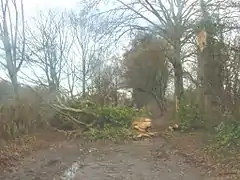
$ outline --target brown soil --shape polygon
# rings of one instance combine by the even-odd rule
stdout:
[[[168,126],[172,123],[166,122],[166,118],[164,119],[158,119],[155,123],[155,129],[160,132],[160,136],[170,144],[171,144],[173,148],[178,150],[178,154],[188,159],[188,162],[194,166],[205,170],[209,174],[214,177],[218,180],[240,180],[240,158],[239,153],[235,152],[231,153],[227,149],[227,153],[214,148],[215,141],[213,135],[205,131],[198,131],[186,133],[182,133],[179,131],[171,132],[167,130]]]
[[[203,179],[207,180],[212,178],[206,176],[200,169],[195,167],[188,163],[186,158],[179,155],[177,151],[171,148],[167,142],[161,138],[156,138],[156,139],[115,144],[109,142],[105,143],[101,142],[89,143],[77,141],[73,141],[69,142],[65,141],[56,144],[47,149],[36,152],[22,160],[20,165],[16,166],[15,168],[11,168],[11,172],[6,172],[2,174],[1,179],[12,180],[25,180],[36,179],[42,180],[57,179],[90,179],[94,180],[111,179],[142,179],[157,180],[161,179],[166,180],[178,180],[182,179],[187,180],[199,180]],[[65,170],[72,166],[73,162],[77,163],[75,171],[67,174],[63,177]]]
[[[41,135],[37,134],[30,142],[18,143],[12,143],[12,149],[2,148],[1,153],[8,151],[8,157],[13,157],[17,156],[17,158],[2,158],[0,161],[4,166],[0,175],[0,179],[5,180],[61,180],[74,180],[89,179],[94,180],[127,179],[138,180],[140,179],[159,180],[228,180],[236,178],[236,172],[228,171],[219,173],[215,173],[217,168],[213,169],[203,158],[195,158],[199,156],[199,144],[194,140],[193,136],[174,136],[164,133],[159,137],[148,140],[125,142],[120,143],[104,142],[90,142],[78,140],[67,141],[61,135],[52,133],[41,133]],[[159,121],[159,128],[163,132],[165,124]]]

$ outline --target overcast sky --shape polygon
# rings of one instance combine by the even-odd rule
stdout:
[[[76,10],[81,9],[81,7],[80,2],[83,0],[23,0],[24,6],[25,20],[27,21],[33,17],[38,15],[40,11],[46,11],[49,9],[56,9],[61,11],[73,9]],[[4,72],[0,70],[0,77],[6,78],[6,77],[5,73],[2,73]],[[104,8],[104,9],[108,7],[102,5],[101,9]],[[84,0],[86,1],[88,0]],[[128,0],[124,0],[126,1]]]
[[[40,10],[44,10],[52,8],[58,8],[64,10],[65,8],[68,9],[74,8],[80,1],[81,0],[23,0],[24,4],[24,7],[26,16],[30,17],[36,15]]]
[[[32,17],[37,17],[39,16],[39,12],[42,11],[48,12],[49,9],[54,9],[58,11],[73,10],[77,11],[81,9],[82,7],[80,2],[85,0],[23,0],[24,8],[25,21],[27,22],[30,27],[31,23]],[[21,69],[18,74],[19,76],[19,82],[22,83],[32,84],[27,77],[32,77],[30,78],[36,79],[32,71],[26,67],[26,68],[22,66]],[[7,79],[8,79],[7,72],[0,69],[0,78]],[[40,71],[38,67],[34,67],[34,72],[40,76],[41,77],[43,73],[41,69]],[[104,9],[110,7],[108,6],[101,5],[100,9]],[[62,80],[61,85],[66,86],[67,82],[66,83],[64,79],[64,83]]]
[[[49,9],[57,9],[61,11],[62,10],[68,9],[69,10],[73,8],[76,8],[79,3],[82,0],[23,0],[24,6],[25,20],[29,22],[29,21],[32,17],[36,17],[39,13],[41,11],[46,11]],[[0,71],[0,77],[5,78],[3,79],[8,79],[6,75],[6,71],[4,72],[1,68]]]

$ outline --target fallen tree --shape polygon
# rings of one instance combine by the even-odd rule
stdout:
[[[62,116],[64,121],[71,122],[77,125],[71,132],[70,130],[71,136],[75,133],[75,136],[81,135],[85,133],[97,139],[104,139],[113,138],[115,139],[120,137],[124,138],[131,137],[135,137],[139,138],[144,137],[149,137],[155,135],[155,133],[148,132],[152,125],[151,119],[145,117],[147,116],[147,112],[144,112],[144,110],[138,110],[134,108],[124,107],[114,107],[100,106],[88,101],[86,102],[79,102],[69,103],[69,108],[58,100],[59,104],[53,104],[52,107]]]
[[[142,119],[146,119],[150,115],[143,109],[138,110],[138,109],[127,107],[117,107],[103,106],[94,103],[90,101],[85,101],[81,99],[67,100],[62,99],[64,98],[55,98],[51,101],[47,101],[40,97],[38,93],[32,89],[42,100],[44,108],[49,111],[49,107],[54,112],[54,116],[50,119],[46,121],[49,127],[59,132],[65,133],[68,136],[73,137],[71,136],[77,137],[79,136],[88,138],[99,139],[117,139],[121,138],[125,139],[130,137],[131,138],[136,136],[139,137],[149,137],[148,133],[149,126],[149,122],[142,122]],[[140,132],[138,127],[136,126],[147,127]],[[143,133],[140,136],[139,133]],[[139,121],[139,123],[135,123]]]

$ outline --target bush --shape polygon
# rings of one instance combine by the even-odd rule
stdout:
[[[177,115],[180,122],[181,129],[184,130],[198,129],[203,127],[203,118],[200,111],[198,104],[195,101],[196,98],[195,93],[190,91],[191,92],[186,92],[184,96],[182,98],[179,106],[179,110]]]
[[[238,119],[239,115],[233,115],[233,113],[230,113],[226,115],[219,110],[218,109],[214,111],[214,109],[209,110],[208,114],[204,114],[202,113],[200,108],[197,103],[195,103],[196,96],[195,93],[190,91],[191,92],[186,92],[180,103],[178,114],[178,118],[180,122],[181,129],[184,131],[188,131],[194,129],[200,129],[204,128],[205,129],[207,133],[211,133],[216,140],[216,143],[217,147],[220,147],[224,148],[229,147],[236,147],[233,149],[238,149],[240,146],[240,123]],[[217,131],[212,131],[215,129]]]
[[[95,109],[95,113],[100,117],[98,118],[105,120],[106,124],[110,124],[111,126],[118,127],[127,127],[131,126],[131,123],[133,119],[138,117],[139,116],[143,116],[145,112],[142,110],[139,111],[133,108],[119,107],[108,107],[104,106],[106,107],[99,107]]]
[[[109,125],[104,126],[104,128],[102,129],[92,128],[87,132],[88,138],[93,139],[91,140],[108,139],[114,141],[121,140],[125,140],[130,138],[133,137],[133,131],[129,128],[131,127],[114,127],[108,124]]]
[[[102,106],[88,102],[80,102],[77,100],[69,102],[70,108],[74,108],[73,110],[71,109],[68,111],[63,110],[64,113],[68,113],[75,119],[74,121],[69,120],[69,116],[61,116],[61,118],[58,118],[59,123],[63,125],[60,129],[67,130],[72,130],[77,134],[71,134],[71,136],[79,136],[79,134],[83,129],[85,130],[84,134],[91,139],[111,139],[111,140],[115,139],[128,138],[133,135],[132,126],[132,121],[139,117],[148,115],[146,109],[138,110],[134,108],[124,107],[116,107]],[[75,120],[79,121],[88,125],[90,127],[81,126],[81,124],[75,123]],[[64,127],[64,120],[67,127]],[[57,124],[59,129],[59,125],[55,122],[55,127]],[[80,110],[82,112],[76,112]],[[80,133],[80,136],[82,136],[82,133]]]
[[[143,116],[147,115],[145,111],[143,109],[139,111],[133,108],[121,107],[98,107],[95,111],[96,114],[98,114],[99,118],[105,121],[104,126],[103,128],[91,128],[88,134],[89,134],[92,139],[111,139],[109,140],[125,139],[133,136],[132,125],[131,125],[133,120],[141,116]]]
[[[103,121],[104,122],[104,126],[102,128],[96,127],[91,128],[88,133],[90,139],[100,139],[119,140],[128,139],[134,136],[134,132],[132,128],[132,121],[139,117],[147,115],[146,111],[142,109],[143,110],[138,110],[133,108],[121,107],[108,107],[104,106],[106,107],[99,107],[94,110],[97,115],[98,115],[99,119]]]
[[[235,147],[239,148],[240,146],[240,122],[233,120],[231,121],[227,121],[223,123],[222,123],[216,128],[217,132],[216,138],[217,138],[218,145],[222,147]]]
[[[146,111],[144,109],[139,111],[139,110],[133,108],[100,106],[96,104],[78,99],[72,100],[74,101],[65,102],[67,107],[78,109],[83,111],[85,113],[63,110],[65,109],[55,109],[50,107],[48,103],[55,102],[49,98],[48,94],[42,92],[37,94],[29,89],[26,94],[26,89],[23,95],[16,100],[14,99],[6,99],[1,105],[0,101],[0,121],[1,125],[0,130],[0,138],[7,140],[14,139],[25,134],[31,133],[44,127],[49,128],[49,124],[55,129],[57,129],[64,133],[69,132],[81,132],[87,129],[86,135],[93,139],[117,139],[129,137],[132,133],[131,124],[132,120],[140,116],[146,115]],[[77,120],[91,126],[85,127],[80,124],[76,123]],[[76,121],[71,121],[69,116],[73,117]]]
[[[47,115],[46,111],[43,110],[39,103],[33,101],[29,99],[17,99],[19,100],[14,100],[7,102],[9,103],[1,104],[0,107],[0,124],[1,122],[0,131],[0,138],[4,139],[5,140],[9,140],[14,139],[22,135],[27,134],[32,132],[38,128],[42,128],[46,125]]]
[[[30,88],[26,87],[22,87],[19,91],[19,98],[17,99],[14,98],[14,94],[8,94],[8,96],[0,99],[0,124],[1,122],[0,131],[0,138],[6,140],[12,140],[20,136],[36,131],[36,129],[40,129],[44,128],[48,125],[49,121],[53,118],[56,112],[47,105],[45,101],[50,101],[51,99],[48,91],[36,91]]]

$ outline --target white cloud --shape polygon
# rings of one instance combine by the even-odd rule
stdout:
[[[23,0],[24,5],[25,13],[27,17],[30,17],[35,15],[40,11],[46,10],[51,8],[62,9],[62,10],[66,9],[70,9],[76,6],[76,4],[81,0]]]
[[[60,10],[71,9],[75,7],[81,0],[23,0],[24,9],[25,19],[26,21],[31,22],[29,21],[32,17],[36,17],[39,13],[41,11],[46,11],[49,9],[56,9]],[[8,80],[6,72],[1,68],[0,69],[0,77]],[[18,5],[20,5],[19,3]],[[20,4],[20,1],[19,2]]]

